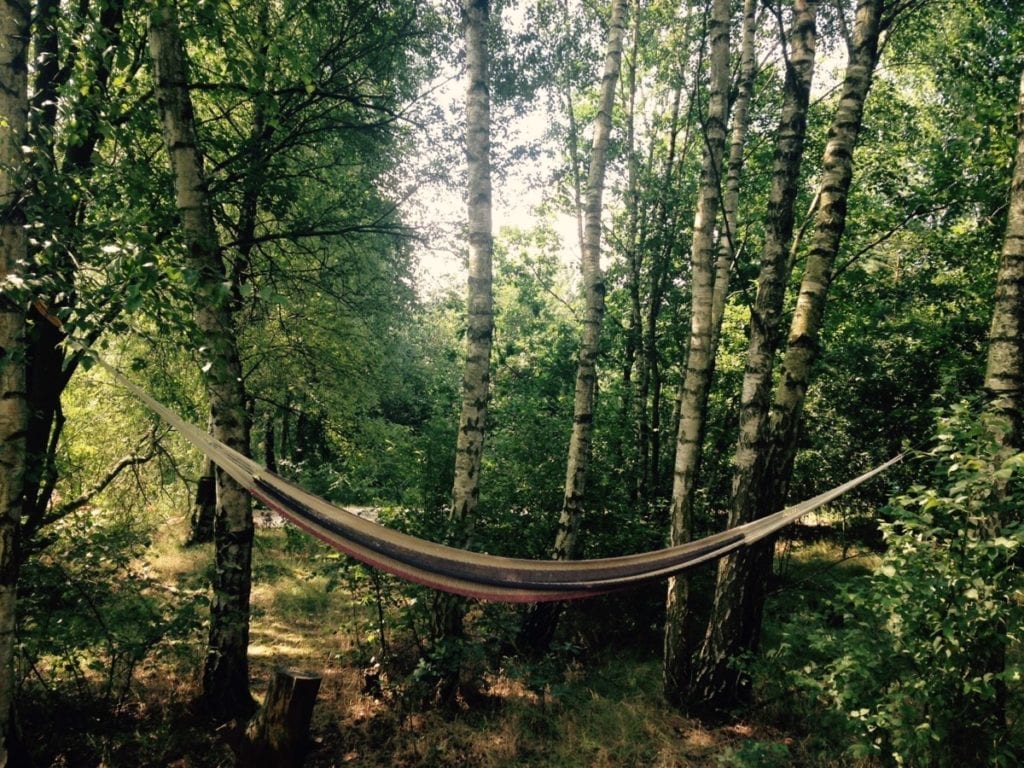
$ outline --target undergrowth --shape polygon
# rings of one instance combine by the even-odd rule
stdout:
[[[309,768],[348,765],[412,768],[442,766],[567,768],[609,766],[764,768],[793,765],[814,767],[871,765],[843,755],[843,746],[808,730],[800,719],[813,714],[792,709],[794,681],[770,665],[786,654],[777,653],[756,670],[764,707],[727,726],[707,727],[672,710],[661,701],[660,630],[655,619],[661,595],[658,588],[577,604],[563,617],[563,630],[549,655],[526,662],[511,643],[519,619],[518,608],[476,605],[467,616],[473,652],[459,661],[474,679],[475,696],[450,709],[428,707],[431,674],[424,650],[431,594],[377,575],[302,536],[276,529],[259,531],[255,548],[250,659],[254,693],[261,695],[274,667],[282,665],[319,671],[324,677],[314,716]],[[74,649],[84,686],[102,692],[108,665],[94,663],[111,637],[122,637],[143,608],[161,617],[114,701],[90,695],[56,664],[46,688],[25,678],[21,715],[24,731],[46,735],[30,743],[38,764],[68,766],[165,766],[207,768],[233,765],[230,750],[189,709],[198,687],[204,652],[206,582],[210,548],[182,549],[183,527],[147,527],[131,557],[119,561],[106,588],[110,602],[96,607],[105,618]],[[871,562],[862,558],[831,565],[842,553],[825,543],[796,549],[785,570],[788,587],[774,602],[784,614],[818,616],[829,610],[823,595],[841,581],[860,577]],[[770,625],[766,648],[779,643],[778,618]],[[57,721],[66,737],[54,736]]]

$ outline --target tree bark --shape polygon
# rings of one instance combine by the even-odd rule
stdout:
[[[27,261],[27,242],[24,211],[21,204],[24,197],[24,164],[22,147],[25,143],[28,110],[27,87],[27,49],[29,37],[30,11],[27,3],[7,1],[0,13],[0,212],[0,383],[0,765],[8,765],[13,735],[14,676],[13,672],[16,596],[18,572],[17,534],[23,499],[23,480],[26,469],[26,433],[28,425],[25,364],[25,328],[28,299],[20,290]]]
[[[823,321],[827,295],[846,222],[848,197],[853,175],[853,155],[860,133],[865,105],[878,61],[884,0],[859,0],[851,52],[838,107],[829,130],[824,156],[819,202],[815,217],[807,259],[781,369],[781,380],[776,389],[770,426],[773,453],[771,464],[775,469],[767,482],[768,494],[762,494],[760,514],[767,514],[783,501],[791,473],[803,403],[813,367],[820,352],[819,337]]]
[[[311,718],[322,679],[321,675],[278,668],[271,680],[265,702],[246,726],[237,760],[238,768],[300,768],[306,755]]]
[[[114,57],[104,54],[120,45],[124,9],[122,0],[107,2],[99,12],[96,45],[88,48],[105,52],[88,61],[95,87],[87,95],[68,96],[65,87],[74,68],[62,66],[59,27],[65,23],[59,1],[39,0],[33,18],[36,64],[33,73],[33,103],[30,109],[28,143],[34,148],[29,161],[33,167],[26,182],[29,196],[37,193],[42,179],[52,187],[55,174],[67,177],[66,184],[79,185],[87,183],[94,169],[94,151],[102,140],[101,118],[95,106],[106,98]],[[81,359],[81,353],[67,354],[62,330],[36,311],[28,314],[26,369],[29,422],[26,449],[29,459],[24,484],[21,537],[23,544],[31,540],[46,517],[58,477],[56,454],[65,422],[60,400]],[[62,241],[64,248],[50,254],[49,275],[53,284],[59,287],[46,303],[51,311],[77,304],[77,254],[83,242],[79,227],[86,207],[87,196],[47,196],[46,230],[37,239]],[[72,112],[68,123],[77,126],[79,139],[66,142],[62,164],[57,151],[58,113]],[[108,320],[120,310],[115,306],[104,313]],[[71,49],[83,53],[72,44]]]
[[[579,359],[576,377],[573,425],[568,452],[564,497],[554,548],[554,558],[563,560],[575,557],[579,524],[584,511],[586,486],[597,382],[597,357],[599,352],[601,327],[605,305],[604,275],[600,265],[602,204],[607,153],[622,53],[627,0],[613,0],[598,113],[595,120],[585,200],[583,256],[581,263],[585,295],[585,307]]]
[[[627,0],[613,0],[608,35],[600,99],[594,127],[584,213],[583,256],[581,262],[585,296],[585,307],[579,359],[576,376],[573,426],[569,445],[564,495],[553,552],[554,560],[572,559],[577,555],[578,528],[585,509],[585,494],[597,383],[597,357],[599,352],[601,324],[604,312],[604,275],[600,265],[601,214],[607,151],[611,130],[617,83],[621,66]],[[525,617],[519,640],[532,652],[544,651],[553,637],[561,609],[559,603],[542,603],[534,606]]]
[[[493,250],[490,145],[489,53],[488,48],[489,0],[466,0],[463,11],[468,77],[466,100],[466,150],[468,170],[467,201],[468,205],[469,269],[467,301],[468,317],[465,363],[462,384],[462,403],[456,453],[452,501],[449,517],[451,533],[465,545],[470,539],[479,501],[480,479],[489,393],[490,362],[493,328],[492,265]],[[464,601],[447,595],[439,595],[435,611],[435,636],[461,636]]]
[[[686,366],[680,397],[680,418],[678,427],[671,508],[670,541],[674,545],[691,540],[694,485],[699,462],[705,411],[712,367],[712,308],[714,291],[715,227],[720,205],[723,176],[722,169],[728,115],[730,8],[729,0],[713,0],[708,28],[710,43],[710,70],[709,103],[703,127],[705,140],[700,183],[691,247],[691,326]],[[666,698],[675,703],[685,689],[686,670],[689,654],[684,631],[687,608],[687,578],[670,578],[667,589],[663,672]]]
[[[757,0],[744,0],[741,40],[740,73],[735,101],[730,110],[731,124],[725,186],[722,203],[724,225],[719,235],[717,260],[715,268],[714,289],[711,320],[711,359],[713,367],[734,265],[738,254],[739,238],[739,223],[738,214],[740,185],[744,163],[744,150],[749,119],[749,109],[752,98],[757,68],[755,40],[757,9]]]
[[[791,474],[801,407],[816,353],[827,291],[845,222],[847,199],[853,172],[852,159],[875,66],[878,60],[883,0],[859,0],[854,35],[839,104],[830,128],[823,163],[821,190],[807,262],[788,339],[787,348],[768,423],[752,430],[750,423],[742,424],[741,445],[738,449],[731,525],[774,512],[783,502]],[[734,660],[742,653],[757,650],[766,588],[772,562],[773,542],[767,542],[721,561],[713,611],[699,659],[699,668],[691,692],[697,710],[716,711],[747,701],[750,682],[734,667]],[[766,406],[761,406],[752,422],[760,423],[767,412]],[[783,247],[782,264],[787,259]]]
[[[175,12],[171,5],[156,8],[150,16],[149,41],[164,139],[174,179],[175,197],[187,249],[186,264],[196,283],[193,319],[202,337],[204,383],[209,400],[213,437],[248,456],[249,429],[241,367],[229,303],[229,293],[222,289],[228,277],[218,240],[197,141],[193,106],[187,87],[187,62]],[[203,678],[202,704],[210,716],[220,721],[251,714],[254,704],[249,692],[247,660],[253,524],[249,495],[225,473],[218,471],[215,528],[215,561],[209,642]]]
[[[1024,436],[1022,421],[1024,417],[1024,290],[1024,73],[1022,76],[1017,111],[1017,125],[1018,133],[1015,165],[1011,185],[1007,224],[1000,266],[998,271],[994,310],[989,335],[987,362],[984,387],[992,410],[1004,416],[1009,422],[1010,432],[998,438],[1009,448],[1020,451]]]
[[[627,436],[635,411],[635,390],[633,374],[642,340],[642,310],[641,287],[643,258],[642,254],[639,215],[639,166],[636,147],[636,99],[638,87],[637,78],[641,13],[637,7],[632,18],[632,50],[626,61],[625,93],[627,102],[625,151],[627,158],[627,180],[625,254],[628,269],[626,277],[630,308],[622,366],[622,389],[619,426],[613,439],[612,456],[624,478],[629,476],[625,468],[633,464],[632,457],[627,457],[626,446],[630,441]],[[637,499],[638,482],[630,483],[629,496],[631,503]]]
[[[999,455],[1005,459],[1020,451],[1024,442],[1022,406],[1024,402],[1024,73],[1022,73],[1016,114],[1017,144],[1009,197],[1007,225],[997,279],[993,316],[989,333],[986,371],[983,385],[989,411],[1002,417],[1003,423],[990,422],[990,434],[999,447]],[[990,755],[993,743],[1004,743],[1007,738],[1007,711],[1009,692],[1005,676],[1009,640],[1005,618],[992,621],[991,631],[993,640],[981,647],[973,660],[970,676],[991,678],[996,694],[985,702],[984,716],[969,718],[952,749],[952,756],[962,764],[977,763]],[[987,536],[992,538],[1001,535],[1005,527],[1015,522],[993,513],[985,522]],[[1005,486],[995,492],[1004,495]]]

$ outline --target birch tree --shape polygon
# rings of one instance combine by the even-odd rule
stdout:
[[[488,30],[489,26],[489,0],[466,0],[463,10],[463,19],[468,81],[466,99],[466,152],[468,171],[467,201],[469,254],[469,269],[467,299],[468,317],[465,360],[462,383],[462,402],[456,452],[454,481],[449,519],[452,531],[465,542],[469,541],[479,501],[481,469],[489,394],[490,366],[493,326],[492,267],[493,250],[490,151],[490,115]],[[461,635],[462,630],[463,600],[439,594],[435,615],[435,634],[439,636]]]
[[[722,169],[728,114],[730,7],[728,0],[713,0],[707,31],[710,43],[710,79],[708,105],[702,130],[705,138],[698,198],[691,247],[691,327],[686,366],[680,397],[680,417],[676,445],[670,540],[673,545],[688,541],[692,535],[693,485],[698,467],[705,411],[712,369],[712,309],[715,286],[716,221],[721,201]],[[685,641],[686,591],[687,579],[671,578],[668,585],[665,625],[665,662],[664,667],[666,695],[673,701],[682,688],[687,651]]]
[[[564,497],[554,548],[554,559],[572,559],[576,554],[578,527],[585,508],[585,494],[597,383],[597,358],[599,353],[601,325],[604,313],[605,276],[600,264],[601,244],[601,219],[606,163],[618,77],[620,71],[627,0],[613,0],[598,111],[594,126],[584,208],[584,233],[581,264],[585,301],[579,360],[576,377],[573,424],[568,453]]]
[[[196,283],[192,317],[201,337],[203,379],[209,403],[213,436],[236,450],[249,454],[248,417],[240,362],[228,297],[223,287],[228,277],[216,230],[197,137],[192,103],[187,86],[187,62],[174,7],[161,5],[152,12],[149,23],[149,42],[164,140],[172,171],[176,204],[186,247],[186,265]],[[250,496],[228,474],[218,471],[215,525],[215,563],[208,648],[203,677],[202,703],[211,716],[222,721],[252,712],[253,701],[249,692],[247,662],[253,526]]]
[[[859,0],[840,99],[830,127],[823,162],[818,205],[805,268],[790,329],[781,374],[768,423],[763,421],[768,415],[767,404],[750,408],[747,425],[742,420],[730,524],[735,524],[768,514],[782,505],[792,468],[801,406],[816,355],[826,296],[845,223],[846,206],[853,170],[853,152],[860,131],[864,106],[878,59],[884,0]],[[712,613],[695,668],[690,694],[695,710],[716,711],[745,700],[749,695],[749,682],[735,666],[736,657],[757,647],[766,583],[773,557],[770,543],[727,558],[720,563]],[[766,384],[770,384],[771,357],[766,360]],[[784,265],[787,251],[784,243],[779,257]],[[745,380],[744,401],[748,392]]]
[[[605,306],[605,290],[604,273],[600,265],[601,245],[601,219],[606,161],[622,55],[627,5],[627,0],[613,0],[597,115],[594,122],[590,161],[585,194],[581,267],[585,300],[579,358],[575,380],[573,422],[568,451],[563,501],[553,551],[553,559],[566,560],[576,558],[579,525],[585,510],[585,497],[597,386],[597,359],[600,349],[600,335]],[[554,602],[535,606],[524,623],[522,639],[535,648],[544,648],[548,644],[556,626],[559,608]]]
[[[1001,261],[998,273],[994,309],[990,332],[984,387],[992,410],[1005,416],[1011,428],[1010,432],[1000,438],[1008,448],[1019,451],[1024,440],[1024,321],[1024,73],[1022,73],[1017,110],[1017,142],[1016,157],[1010,192],[1008,216]]]
[[[722,204],[723,210],[723,223],[719,235],[711,319],[712,340],[711,345],[711,361],[713,366],[733,269],[739,249],[739,224],[738,213],[742,173],[745,159],[744,152],[757,67],[755,36],[757,21],[757,0],[744,0],[740,49],[740,72],[734,104],[730,107],[730,119],[729,152],[727,162]]]
[[[0,11],[0,198],[2,214],[0,218],[0,765],[7,765],[13,729],[12,710],[14,691],[13,670],[16,590],[18,574],[16,539],[23,495],[23,478],[26,468],[25,440],[28,421],[25,372],[25,299],[20,291],[27,259],[27,239],[22,204],[24,195],[22,171],[28,109],[27,86],[27,57],[30,11],[27,3],[7,1]]]

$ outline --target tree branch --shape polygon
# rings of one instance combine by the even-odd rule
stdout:
[[[123,457],[115,463],[99,481],[76,498],[62,505],[49,513],[42,519],[40,527],[50,524],[87,505],[99,494],[105,490],[125,469],[137,467],[146,464],[155,457],[158,451],[159,437],[152,436],[149,450],[143,454],[136,453]]]

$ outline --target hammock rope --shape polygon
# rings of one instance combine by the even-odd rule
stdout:
[[[519,603],[568,600],[595,596],[662,579],[760,541],[888,469],[903,458],[903,453],[851,480],[814,497],[767,516],[695,541],[644,553],[600,559],[565,561],[540,561],[496,556],[454,548],[390,529],[330,503],[275,474],[211,436],[155,399],[98,356],[97,363],[121,385],[169,424],[252,495],[293,524],[336,549],[372,567],[437,590],[490,601]]]

